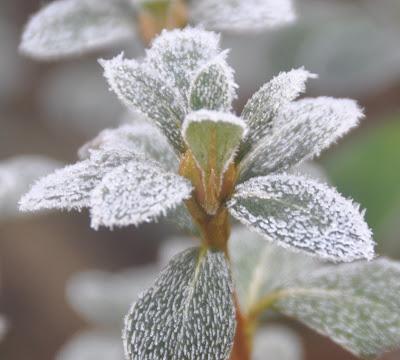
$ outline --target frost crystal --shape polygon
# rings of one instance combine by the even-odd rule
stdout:
[[[193,3],[192,14],[193,19],[207,27],[218,30],[231,30],[240,32],[248,30],[257,31],[287,23],[294,21],[295,17],[293,6],[291,0],[202,0]]]
[[[282,174],[254,178],[238,186],[237,191],[228,205],[233,216],[246,225],[271,241],[275,241],[283,247],[290,247],[334,261],[350,261],[363,258],[371,259],[374,255],[374,243],[371,237],[371,232],[364,220],[362,211],[350,201],[344,198],[332,188],[320,183],[297,176]]]
[[[400,300],[399,296],[400,288],[399,282],[400,268],[399,263],[386,259],[380,259],[370,263],[364,262],[327,267],[297,279],[295,287],[282,291],[281,298],[274,306],[280,311],[290,316],[295,317],[322,334],[326,335],[356,355],[371,358],[377,357],[384,351],[392,349],[400,345]]]
[[[139,300],[132,308],[125,321],[124,339],[126,355],[129,359],[155,360],[162,359],[178,359],[219,360],[228,358],[232,347],[235,330],[235,312],[232,295],[232,286],[228,266],[223,253],[194,248],[177,255],[159,277],[154,286],[144,293]]]
[[[57,0],[44,8],[31,18],[24,31],[20,47],[21,51],[35,58],[46,60],[78,54],[88,50],[92,50],[127,39],[133,36],[135,32],[129,15],[127,15],[119,0],[100,1],[96,0]]]
[[[321,151],[337,140],[358,124],[363,115],[362,111],[353,100],[345,99],[337,99],[325,97],[315,98],[309,98],[290,103],[281,109],[273,121],[274,131],[263,138],[255,149],[249,152],[241,163],[242,180],[258,175],[265,175],[272,172],[284,170],[303,161],[319,155]]]
[[[126,164],[121,166],[110,172],[103,178],[101,182],[94,190],[91,197],[91,207],[92,227],[96,229],[101,225],[110,227],[117,226],[137,225],[144,222],[152,221],[161,215],[165,215],[168,210],[174,208],[184,200],[190,197],[192,187],[187,180],[175,174],[162,171],[156,166],[149,162],[139,161],[131,161]]]

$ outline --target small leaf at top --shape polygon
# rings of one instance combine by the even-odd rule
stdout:
[[[175,256],[157,280],[154,286],[144,293],[130,311],[125,320],[124,339],[125,351],[128,359],[133,360],[139,359],[144,360],[166,359],[173,360],[228,360],[232,348],[235,331],[235,312],[233,300],[232,287],[227,261],[223,253],[209,250],[194,248],[185,251]]]
[[[231,213],[238,220],[270,241],[274,241],[283,247],[296,249],[328,260],[349,262],[358,259],[372,259],[374,255],[374,243],[371,232],[364,219],[364,213],[359,211],[359,207],[343,197],[334,189],[326,185],[304,177],[284,174],[261,177],[256,177],[238,186],[234,195],[228,205]]]
[[[199,166],[207,176],[214,172],[218,178],[223,175],[228,166],[232,162],[236,151],[246,131],[246,127],[243,121],[232,114],[213,111],[201,110],[189,114],[185,119],[182,130],[183,137],[187,145],[191,151]]]
[[[234,81],[233,70],[225,61],[226,51],[214,59],[201,68],[195,76],[191,84],[189,94],[190,107],[192,111],[204,109],[220,111],[227,111],[231,110],[233,100],[235,99],[236,95],[235,91],[237,87]]]
[[[101,48],[132,37],[135,33],[132,14],[127,13],[122,1],[113,0],[109,1],[87,0],[57,0],[46,6],[31,18],[26,27],[23,34],[20,49],[23,53],[38,59],[47,60],[54,59],[66,56],[78,55],[83,52]]]
[[[327,267],[296,279],[295,286],[282,290],[274,307],[281,312],[299,320],[320,333],[327,336],[357,356],[375,358],[385,351],[393,350],[400,345],[400,285],[399,281],[400,273],[400,263],[383,258],[370,262],[364,262]]]

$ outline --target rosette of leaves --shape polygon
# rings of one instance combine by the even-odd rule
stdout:
[[[76,55],[117,44],[123,41],[135,39],[138,32],[144,41],[148,42],[164,28],[169,29],[182,27],[189,23],[201,24],[209,29],[235,31],[260,31],[265,29],[292,22],[295,18],[293,5],[291,0],[117,0],[55,0],[37,12],[29,21],[23,34],[20,49],[24,53],[32,57],[42,60],[48,60]]]
[[[305,177],[288,173],[293,166],[314,157],[356,125],[363,116],[361,110],[353,100],[325,97],[295,100],[305,89],[305,81],[316,76],[301,68],[280,74],[267,83],[250,98],[239,117],[231,111],[237,88],[233,78],[233,71],[226,62],[227,53],[220,50],[218,34],[190,28],[183,30],[165,31],[155,40],[142,61],[124,59],[122,55],[110,60],[101,60],[109,87],[125,105],[149,118],[147,123],[140,123],[106,131],[85,147],[80,161],[38,181],[21,200],[21,210],[31,211],[43,208],[78,209],[89,208],[93,228],[135,225],[165,217],[199,237],[201,246],[184,251],[173,258],[150,289],[132,306],[125,324],[124,340],[127,356],[132,359],[221,359],[250,358],[251,339],[246,336],[259,312],[246,313],[237,300],[231,277],[229,251],[230,221],[232,217],[263,237],[264,241],[331,261],[342,262],[374,258],[374,245],[370,231],[358,206],[327,185]],[[377,296],[377,289],[387,302],[371,301],[368,308],[358,307],[370,313],[376,304],[380,319],[374,319],[377,333],[382,335],[375,346],[364,352],[363,335],[357,332],[357,341],[352,343],[350,334],[331,321],[336,308],[323,305],[310,306],[323,316],[314,323],[311,315],[302,319],[358,354],[363,355],[393,344],[396,339],[393,329],[398,330],[398,322],[392,323],[394,302],[390,293],[360,282],[361,296],[349,292],[348,306],[366,302],[365,298]],[[326,281],[315,281],[314,288],[333,285],[327,277]],[[288,311],[290,315],[302,317],[307,309]],[[362,318],[366,314],[353,311],[349,314]],[[307,297],[308,293],[298,291],[299,298]],[[359,273],[356,266],[345,271]],[[342,333],[337,338],[328,329]],[[349,282],[356,287],[357,275]],[[269,300],[259,306],[269,307]],[[396,271],[390,266],[388,272]]]

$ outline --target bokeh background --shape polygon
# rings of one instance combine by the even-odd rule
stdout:
[[[400,0],[297,0],[299,20],[295,25],[256,35],[223,35],[224,47],[231,47],[230,62],[236,70],[240,91],[236,106],[239,111],[248,97],[262,84],[280,71],[303,65],[309,70],[319,74],[319,79],[311,81],[306,94],[311,96],[326,95],[356,98],[365,109],[366,117],[361,126],[340,142],[318,160],[331,182],[344,194],[352,197],[367,210],[367,220],[374,231],[379,253],[400,259]],[[8,333],[0,345],[0,360],[51,360],[63,344],[75,333],[90,326],[68,305],[65,296],[66,282],[73,274],[89,269],[115,271],[152,262],[157,258],[160,243],[173,234],[173,230],[162,224],[113,231],[103,230],[96,232],[90,229],[88,213],[64,213],[57,212],[34,216],[0,217],[0,312],[6,315],[9,325]],[[43,0],[1,0],[0,9],[0,162],[15,155],[42,154],[64,163],[75,162],[77,148],[104,128],[116,126],[124,115],[124,109],[107,89],[97,57],[111,57],[123,50],[138,57],[143,50],[140,44],[127,43],[115,49],[72,60],[49,63],[39,63],[18,55],[18,43],[22,28],[29,16],[43,4]],[[296,324],[289,323],[304,339],[306,359],[350,360],[355,358],[329,341]],[[400,352],[385,355],[385,359],[400,359]]]

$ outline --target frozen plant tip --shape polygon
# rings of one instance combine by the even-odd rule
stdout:
[[[77,55],[136,38],[139,32],[143,40],[148,42],[164,28],[169,29],[183,27],[188,23],[201,24],[210,30],[247,31],[259,31],[292,22],[295,18],[294,8],[291,0],[200,0],[195,1],[183,0],[68,0],[55,0],[38,11],[29,21],[23,33],[20,48],[23,53],[40,60],[48,60]]]
[[[296,284],[302,288],[285,290],[283,284],[260,298],[253,292],[247,308],[237,300],[230,270],[230,216],[261,236],[263,242],[335,262],[348,262],[374,258],[374,242],[359,206],[341,196],[335,189],[310,178],[289,173],[290,169],[314,157],[358,124],[364,114],[353,100],[325,97],[295,100],[305,89],[306,80],[316,76],[302,68],[280,74],[267,83],[249,99],[240,116],[232,113],[232,102],[236,97],[236,85],[224,51],[220,50],[218,34],[194,28],[161,33],[141,61],[126,59],[121,55],[113,59],[100,61],[110,88],[127,107],[147,117],[147,122],[137,122],[103,132],[79,152],[82,160],[38,181],[21,200],[21,209],[27,211],[43,208],[90,209],[93,228],[134,225],[162,218],[175,222],[200,238],[202,246],[186,250],[175,256],[151,288],[142,294],[127,317],[124,335],[125,350],[129,359],[250,359],[252,331],[262,310],[276,305],[286,314],[298,317],[308,325],[329,336],[358,355],[371,355],[394,345],[400,336],[387,333],[381,328],[390,320],[392,292],[385,293],[378,285],[351,290],[342,275],[348,272],[355,282],[371,266],[393,275],[398,271],[397,265],[383,261],[368,263],[319,272],[307,283],[302,277]],[[382,317],[376,324],[378,333],[385,334],[385,339],[367,347],[358,334],[352,337],[330,322],[350,315],[362,320],[364,310]],[[349,295],[366,306],[360,313],[336,310],[336,301]],[[368,302],[369,294],[380,297],[381,309]],[[390,329],[400,329],[398,318],[390,322]]]

